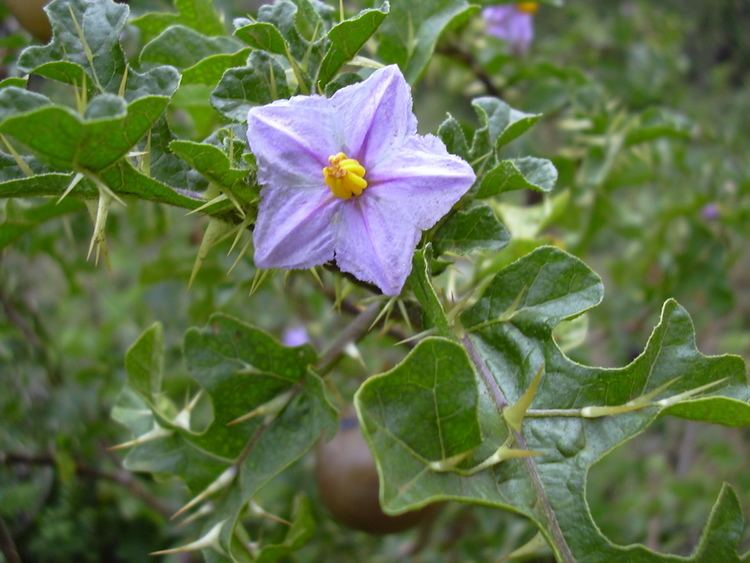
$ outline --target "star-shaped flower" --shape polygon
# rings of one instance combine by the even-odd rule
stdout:
[[[534,37],[533,15],[538,11],[538,2],[521,2],[516,4],[485,7],[482,14],[487,26],[488,33],[508,42],[513,50],[518,53],[526,53]]]
[[[418,135],[409,86],[397,66],[389,66],[375,72],[363,82],[343,88],[329,98],[318,96],[299,96],[251,109],[248,114],[248,141],[258,163],[258,179],[263,188],[254,234],[255,264],[262,268],[305,269],[335,260],[340,269],[377,286],[387,295],[399,295],[411,268],[412,255],[423,231],[435,225],[469,189],[476,177],[468,163],[448,153],[443,143],[436,137]]]

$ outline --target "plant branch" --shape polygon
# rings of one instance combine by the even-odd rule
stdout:
[[[0,549],[7,563],[22,563],[21,559],[13,539],[2,517],[0,515]]]
[[[488,94],[495,97],[502,98],[502,92],[493,82],[489,74],[487,74],[480,64],[471,53],[459,45],[454,43],[440,44],[435,51],[440,54],[460,62],[469,68],[476,77],[483,85]]]
[[[19,311],[16,305],[4,288],[0,279],[0,305],[10,323],[16,327],[34,352],[40,357],[45,366],[50,384],[54,386],[62,382],[61,367],[54,357],[48,337],[38,313],[25,303],[20,303],[26,307],[26,311]]]
[[[398,342],[410,347],[414,347],[416,343],[411,341],[403,342],[409,339],[409,335],[398,327],[391,326],[387,329],[386,334],[394,339]],[[364,309],[350,300],[344,299],[339,302],[340,309],[345,312],[352,315],[359,315]],[[323,289],[324,295],[332,302],[336,303],[336,297],[334,293],[327,289]]]
[[[128,472],[124,470],[118,470],[114,472],[110,472],[79,462],[75,462],[75,470],[78,475],[94,479],[110,481],[121,486],[134,496],[140,499],[151,508],[167,518],[173,511],[150,493]],[[55,459],[50,455],[32,455],[11,452],[7,453],[0,452],[0,462],[6,465],[55,466]]]
[[[341,357],[346,347],[351,343],[358,341],[368,332],[383,306],[381,302],[377,301],[358,313],[354,320],[343,330],[327,349],[323,352],[317,365],[316,371],[321,375],[327,374],[335,365]]]
[[[575,563],[575,559],[567,543],[546,493],[535,463],[531,457],[525,457],[523,461],[540,505],[546,519],[554,549],[566,563]],[[491,394],[499,413],[508,406],[508,402],[497,382],[468,335],[463,335],[462,342],[471,360]],[[528,450],[528,446],[522,433],[509,428],[515,442],[520,449]]]

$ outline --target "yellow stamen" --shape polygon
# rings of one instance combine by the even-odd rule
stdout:
[[[368,185],[364,177],[366,172],[365,168],[355,159],[348,158],[346,154],[341,152],[335,155],[329,156],[329,161],[330,165],[323,168],[323,173],[324,179],[334,196],[343,199],[348,199],[354,196],[360,195]]]
[[[519,11],[530,14],[536,14],[539,9],[539,4],[536,2],[521,2],[516,4],[516,7]]]

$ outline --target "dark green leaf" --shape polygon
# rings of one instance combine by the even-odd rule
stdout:
[[[141,149],[148,152],[148,166],[142,170],[154,179],[171,187],[196,192],[202,192],[207,186],[206,181],[196,172],[189,167],[187,163],[172,153],[169,146],[175,138],[169,127],[166,117],[161,117],[152,127],[145,142],[141,142]]]
[[[424,472],[429,473],[426,466],[431,462],[438,462],[469,451],[482,443],[477,415],[478,396],[476,376],[463,347],[453,341],[442,338],[428,338],[417,345],[397,367],[390,371],[370,378],[359,390],[355,399],[359,412],[364,418],[366,433],[377,453],[382,453],[382,448],[390,449],[390,457],[397,458],[406,455],[422,466]],[[398,471],[389,461],[388,470]],[[401,431],[408,427],[410,432]],[[394,428],[399,429],[397,433],[393,433]],[[392,500],[386,497],[387,504]]]
[[[543,115],[525,113],[514,109],[500,99],[491,97],[481,97],[473,100],[472,104],[479,117],[482,127],[476,131],[471,150],[473,159],[480,158],[492,151],[500,148],[524,133],[540,119]]]
[[[174,5],[178,13],[168,13],[158,12],[148,13],[133,19],[130,23],[139,29],[144,44],[154,38],[171,25],[183,25],[191,28],[205,35],[222,35],[226,32],[224,26],[212,0],[174,0]]]
[[[369,379],[357,394],[357,406],[367,437],[374,449],[382,478],[382,503],[387,512],[398,513],[446,498],[492,505],[524,514],[537,524],[558,559],[604,561],[674,561],[638,545],[616,546],[603,536],[592,519],[585,496],[587,470],[617,445],[645,430],[658,416],[671,414],[720,424],[730,419],[723,412],[731,408],[740,419],[750,421],[750,397],[743,360],[730,356],[707,357],[696,351],[694,330],[688,314],[672,300],[668,302],[643,354],[625,368],[609,369],[584,366],[568,359],[555,344],[551,330],[562,321],[574,318],[599,303],[603,293],[600,279],[580,261],[557,249],[546,247],[537,250],[505,268],[492,281],[478,301],[460,317],[466,336],[461,339],[482,381],[477,410],[483,437],[482,443],[462,462],[461,469],[473,467],[493,454],[508,436],[508,428],[499,410],[519,400],[537,374],[544,373],[519,434],[513,434],[515,446],[538,452],[538,457],[504,461],[469,476],[448,470],[436,471],[431,456],[441,435],[450,435],[451,429],[442,426],[439,431],[402,414],[408,410],[422,414],[432,403],[421,387],[400,389],[401,413],[391,412],[379,387],[409,365],[409,359],[390,373]],[[742,520],[732,493],[726,490],[720,497],[699,548],[691,560],[708,561],[708,552],[722,553],[722,560],[736,561]],[[463,401],[445,404],[447,412],[462,411]]]
[[[427,247],[416,251],[412,261],[412,271],[409,278],[409,284],[421,306],[425,320],[425,328],[434,328],[440,336],[448,337],[450,333],[450,327],[442,305],[432,285],[429,267],[432,260],[432,251],[429,244]]]
[[[467,209],[460,209],[447,219],[435,234],[432,241],[437,253],[440,254],[450,250],[459,253],[466,253],[476,250],[499,250],[507,245],[510,239],[510,234],[499,220],[490,207],[480,204]]]
[[[209,56],[201,60],[194,65],[184,70],[182,76],[181,85],[202,84],[214,87],[220,80],[225,71],[230,68],[241,66],[245,63],[250,52],[249,47],[230,54],[219,54]]]
[[[28,77],[8,77],[0,80],[0,89],[7,88],[5,87],[13,86],[18,88],[25,89],[27,85]]]
[[[215,145],[181,140],[175,140],[170,145],[170,150],[187,162],[207,179],[220,187],[228,189],[246,201],[253,197],[256,193],[247,182],[249,170],[245,169],[234,168],[227,154]]]
[[[161,324],[155,323],[145,331],[126,353],[125,360],[125,365],[127,376],[127,384],[147,402],[157,395],[161,389],[164,359],[164,353],[163,330]]]
[[[342,21],[330,29],[327,36],[330,43],[318,73],[318,81],[321,86],[327,85],[341,67],[355,56],[364,44],[376,31],[390,10],[389,5],[387,1],[378,9],[368,9],[364,10],[352,18]]]
[[[125,98],[129,101],[148,95],[171,95],[177,87],[179,77],[173,68],[159,67],[142,74],[129,70],[119,40],[128,17],[128,6],[108,0],[54,0],[46,8],[53,29],[53,39],[48,45],[27,47],[20,55],[18,65],[21,70],[82,87],[85,74],[87,88],[95,88],[95,92],[119,93],[125,78]]]
[[[143,47],[140,56],[141,62],[146,62],[166,64],[181,68],[193,66],[208,56],[220,54],[232,53],[238,50],[242,45],[230,38],[206,36],[188,27],[180,25],[175,25],[169,27]]]
[[[458,121],[449,114],[445,121],[439,126],[438,135],[445,144],[449,152],[458,156],[466,160],[470,159],[469,149],[465,133]]]
[[[124,196],[134,196],[139,199],[167,204],[194,210],[206,202],[201,199],[201,194],[196,194],[184,189],[174,189],[169,186],[138,171],[127,160],[120,160],[98,173],[98,177],[116,194]],[[204,210],[208,214],[218,214],[231,207],[231,203],[219,207]]]
[[[0,124],[0,132],[14,136],[55,167],[73,170],[83,169],[97,171],[105,168],[124,156],[149,129],[165,109],[170,98],[162,96],[142,97],[129,104],[126,111],[122,100],[108,95],[93,99],[90,105],[91,118],[82,118],[67,107],[52,105],[43,106],[31,111],[7,117]]]
[[[266,104],[276,99],[289,97],[290,93],[287,86],[284,69],[274,60],[272,56],[262,51],[254,51],[250,56],[247,66],[243,67],[230,69],[225,72],[221,80],[211,96],[211,103],[220,113],[232,120],[242,122],[246,121],[248,110],[253,106]]]
[[[257,21],[239,28],[234,32],[235,36],[242,40],[253,48],[262,50],[277,54],[286,55],[288,47],[286,41],[276,26],[270,23],[262,21]]]
[[[557,180],[557,170],[550,160],[532,157],[519,158],[500,161],[497,165],[485,174],[481,181],[475,197],[482,198],[492,197],[505,192],[520,189],[528,189],[541,192],[550,192],[554,187]]]

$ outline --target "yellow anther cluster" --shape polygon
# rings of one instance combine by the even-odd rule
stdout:
[[[367,181],[364,178],[366,171],[364,167],[355,159],[348,158],[343,152],[329,157],[329,166],[323,167],[323,173],[324,179],[333,194],[338,198],[345,199],[360,195],[368,185]]]
[[[516,4],[517,9],[522,12],[532,14],[536,14],[539,8],[539,4],[536,2],[521,2]]]

